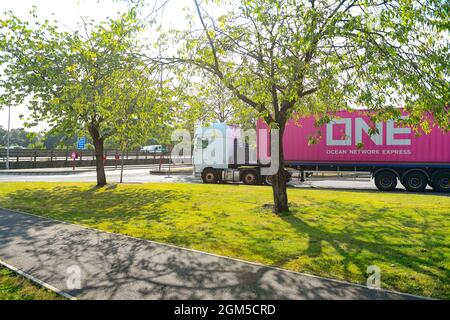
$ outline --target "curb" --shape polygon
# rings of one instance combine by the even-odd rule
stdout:
[[[44,171],[38,172],[34,171],[10,172],[1,172],[0,170],[0,175],[6,175],[4,176],[13,175],[27,175],[27,176],[31,175],[35,176],[44,175],[74,175],[83,173],[92,172],[92,170],[88,170],[74,171],[70,170],[72,171]]]
[[[83,229],[90,230],[127,238],[139,241],[141,241],[168,247],[207,255],[232,260],[238,262],[275,270],[303,276],[313,278],[320,279],[342,284],[368,289],[368,287],[358,283],[354,283],[343,280],[334,279],[301,272],[294,271],[275,266],[265,265],[261,263],[243,260],[244,259],[235,258],[207,252],[166,243],[164,243],[146,239],[138,238],[123,234],[101,230],[90,227],[51,218],[21,211],[14,210],[2,207],[0,209],[14,213],[17,213],[32,216],[50,221],[78,227]],[[420,300],[437,300],[430,297],[417,295],[388,289],[376,289],[376,290],[388,293],[407,296]]]
[[[17,274],[26,278],[36,284],[47,289],[56,293],[70,300],[78,300],[77,298],[53,286],[29,274],[19,269],[12,266],[0,259],[0,265],[1,265]]]
[[[150,175],[192,175],[192,171],[169,171],[154,171],[150,170]]]
[[[88,173],[95,173],[97,169],[87,169],[77,168],[75,171],[71,169],[70,170],[56,171],[19,171],[15,172],[11,171],[1,171],[0,169],[0,176],[3,175],[30,175],[34,176],[47,175],[74,175]],[[117,169],[113,168],[105,167],[105,172],[119,170],[119,168]]]

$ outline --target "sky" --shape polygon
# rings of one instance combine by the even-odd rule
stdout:
[[[37,14],[40,20],[48,19],[51,21],[56,19],[60,28],[66,31],[71,31],[75,30],[81,17],[89,17],[99,22],[103,20],[107,17],[115,17],[119,11],[123,12],[127,9],[127,5],[126,1],[100,0],[0,0],[0,17],[5,12],[11,10],[15,15],[24,20],[30,18],[29,13],[34,4],[37,8]],[[169,0],[165,6],[163,19],[165,27],[183,28],[185,13],[182,8],[194,6],[192,1],[184,0]],[[11,128],[18,128],[23,127],[23,120],[19,119],[21,114],[26,117],[29,113],[25,105],[17,106],[11,108]],[[8,115],[8,108],[0,109],[0,126],[7,129]],[[40,123],[32,130],[37,131],[49,129],[47,123]],[[148,0],[149,3],[153,3],[153,0]]]

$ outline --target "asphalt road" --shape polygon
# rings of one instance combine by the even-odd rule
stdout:
[[[57,168],[53,169],[10,170],[11,173],[16,172],[21,174],[6,174],[0,170],[0,181],[34,182],[96,182],[96,173],[94,168],[78,168],[74,171],[69,168]],[[131,183],[160,182],[176,182],[201,183],[201,179],[189,173],[179,174],[150,174],[150,170],[158,170],[158,165],[147,165],[145,166],[128,166],[124,172],[124,182]],[[319,179],[309,180],[303,183],[295,179],[289,185],[299,187],[336,188],[356,188],[376,190],[372,181],[368,178],[346,179],[341,178],[337,179],[331,178]],[[120,178],[120,170],[113,167],[106,168],[106,174],[108,182],[118,182]]]
[[[55,174],[31,174],[9,175],[5,174],[0,171],[0,182],[96,182],[96,170],[84,168],[77,168],[74,174],[67,174],[71,168],[56,169]],[[330,189],[342,189],[355,190],[378,191],[370,178],[329,178],[315,178],[301,183],[296,177],[288,184],[292,187],[301,188]],[[157,166],[148,165],[150,166],[128,166],[124,172],[124,183],[131,183],[163,182],[174,183],[202,183],[200,178],[195,177],[191,174],[164,174],[160,175],[150,174],[150,170],[156,170]],[[107,168],[106,174],[108,183],[117,183],[120,179],[120,169]],[[403,187],[399,184],[396,192],[406,192]],[[423,194],[435,194],[429,187]],[[58,174],[58,170],[65,170],[66,174]],[[441,193],[438,195],[445,195]],[[48,171],[49,169],[43,171]]]
[[[412,299],[416,297],[380,290],[373,290],[363,286],[311,276],[244,262],[227,258],[138,239],[98,231],[21,213],[0,209],[0,260],[78,299],[273,299]]]
[[[78,168],[72,173],[68,174],[72,168],[54,169],[54,174],[49,174],[47,173],[53,169],[36,170],[31,174],[5,174],[0,171],[0,182],[84,182],[96,182],[96,173],[94,169]],[[158,166],[137,166],[127,167],[124,171],[124,182],[129,183],[162,182],[201,182],[190,174],[178,175],[151,175],[149,170],[157,170]],[[108,182],[120,182],[120,169],[108,168],[105,172],[107,177]],[[40,172],[47,172],[44,174],[40,174]]]

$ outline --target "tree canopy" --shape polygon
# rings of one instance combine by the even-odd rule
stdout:
[[[102,185],[107,184],[102,161],[105,140],[122,139],[125,132],[132,133],[135,141],[163,122],[162,117],[168,117],[171,110],[163,110],[164,105],[159,92],[155,88],[161,85],[153,76],[153,70],[142,58],[143,47],[138,36],[142,29],[142,25],[136,18],[136,11],[130,10],[116,19],[110,19],[97,25],[83,19],[78,32],[67,32],[58,30],[55,23],[48,21],[42,23],[37,20],[33,26],[10,13],[6,19],[1,20],[0,46],[1,52],[0,61],[5,70],[1,82],[3,92],[0,97],[0,105],[13,105],[25,102],[32,113],[31,117],[35,122],[46,120],[51,127],[70,136],[74,134],[84,135],[89,134],[96,150],[97,166],[97,184]]]
[[[407,0],[390,1],[380,0],[342,0],[338,1],[306,0],[241,0],[237,6],[227,1],[212,1],[218,4],[229,5],[227,14],[216,16],[198,1],[194,0],[200,28],[193,22],[190,30],[176,33],[176,41],[180,48],[177,55],[167,55],[166,61],[186,66],[201,79],[203,72],[213,76],[248,107],[254,109],[272,127],[278,128],[282,136],[286,121],[294,115],[319,114],[318,124],[330,121],[333,111],[349,108],[363,108],[371,110],[372,119],[401,118],[400,106],[409,112],[409,117],[404,121],[411,126],[428,130],[430,118],[444,130],[449,130],[449,43],[448,39],[449,3],[437,0],[423,2]],[[282,165],[274,179],[275,211],[288,211],[286,189]],[[283,162],[283,151],[280,142],[280,161]],[[202,82],[205,87],[209,82]]]
[[[303,113],[348,108],[364,108],[380,111],[378,115],[384,117],[399,116],[398,107],[405,107],[411,115],[409,125],[421,125],[422,115],[426,112],[432,112],[437,123],[444,129],[449,129],[447,104],[449,100],[449,63],[448,20],[449,4],[442,1],[428,1],[424,3],[417,1],[324,1],[310,0],[304,1],[242,0],[239,7],[231,6],[228,14],[216,17],[199,5],[197,0],[199,17],[203,28],[180,33],[177,43],[184,40],[176,60],[191,64],[200,74],[206,71],[214,75],[241,100],[264,115],[276,117],[278,113],[287,113],[288,118],[294,110]],[[227,1],[214,1],[221,4]]]

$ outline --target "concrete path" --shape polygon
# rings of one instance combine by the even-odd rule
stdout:
[[[413,296],[378,290],[370,290],[365,287],[286,271],[152,242],[98,231],[26,214],[0,209],[0,260],[50,285],[79,299],[413,299]],[[77,285],[75,275],[81,270],[80,289],[71,289],[71,285]]]

